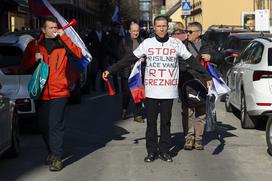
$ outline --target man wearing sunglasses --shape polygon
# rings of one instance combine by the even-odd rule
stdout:
[[[168,28],[168,19],[163,16],[159,16],[154,19],[154,27],[155,35],[154,37],[145,39],[134,51],[127,55],[118,62],[107,69],[103,74],[103,79],[107,80],[109,75],[126,67],[131,65],[136,60],[142,57],[146,56],[146,64],[144,81],[145,87],[145,96],[146,94],[145,104],[147,117],[146,140],[147,155],[144,160],[146,162],[152,162],[158,157],[164,161],[168,162],[172,162],[172,158],[169,152],[171,145],[170,124],[173,99],[178,98],[179,67],[178,57],[182,58],[195,68],[198,72],[207,72],[204,67],[201,66],[199,62],[194,59],[180,40],[170,37],[167,32]],[[160,133],[161,135],[158,141],[157,124],[157,117],[160,112]],[[212,82],[206,81],[208,85]]]
[[[206,117],[206,105],[204,104],[200,106],[190,107],[184,103],[182,105],[182,118],[183,126],[185,137],[185,141],[184,150],[191,150],[194,148],[197,150],[203,150],[204,148],[202,140],[205,125]],[[202,25],[198,22],[193,22],[188,24],[187,36],[188,36],[184,43],[189,51],[194,57],[195,59],[199,61],[201,60],[205,62],[211,62],[217,64],[222,60],[222,56],[215,48],[212,43],[202,38],[201,33],[202,35]],[[200,74],[188,68],[181,72],[181,85],[189,80],[196,79],[196,78],[204,82],[206,81]]]

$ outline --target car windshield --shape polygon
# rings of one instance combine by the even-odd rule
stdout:
[[[0,46],[0,68],[4,68],[4,67],[20,65],[21,63],[22,55],[23,53],[21,49],[17,47],[11,46]]]
[[[272,48],[269,48],[268,51],[268,66],[272,66]]]

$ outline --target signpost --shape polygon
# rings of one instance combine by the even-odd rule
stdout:
[[[182,12],[182,16],[184,16],[185,20],[185,26],[187,30],[187,15],[188,17],[191,13],[191,7],[190,2],[187,2],[187,0],[182,2],[181,1]]]

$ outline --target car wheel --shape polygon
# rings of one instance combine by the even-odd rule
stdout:
[[[225,94],[225,106],[226,112],[232,112],[233,111],[232,106],[229,99],[229,94]]]
[[[272,117],[269,117],[266,125],[266,140],[268,148],[269,153],[272,154]]]
[[[255,125],[253,121],[248,114],[246,105],[246,101],[244,92],[242,90],[241,95],[241,108],[240,115],[241,123],[241,127],[245,129],[251,129],[255,128]]]
[[[18,117],[17,110],[14,110],[12,122],[12,140],[11,147],[7,150],[6,155],[7,157],[11,157],[13,158],[18,156],[20,151],[20,147],[19,134]]]

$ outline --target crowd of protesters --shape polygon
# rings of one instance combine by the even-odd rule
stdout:
[[[149,32],[140,28],[138,24],[134,21],[129,24],[129,28],[127,32],[122,30],[121,24],[117,22],[112,23],[109,30],[105,30],[103,22],[97,21],[93,30],[87,33],[84,39],[86,45],[92,55],[93,59],[88,68],[87,82],[82,90],[88,95],[91,91],[106,91],[105,81],[111,76],[114,88],[117,93],[122,93],[122,119],[127,119],[129,101],[133,100],[128,85],[128,79],[132,66],[139,58],[143,58],[145,66],[143,83],[145,87],[145,100],[134,105],[133,115],[136,122],[144,123],[143,110],[143,104],[145,108],[147,125],[146,130],[146,147],[147,155],[144,159],[145,162],[152,162],[158,157],[167,162],[173,162],[172,157],[169,151],[171,144],[171,133],[170,131],[173,100],[179,97],[182,101],[182,118],[185,137],[185,143],[184,148],[190,150],[194,148],[198,150],[203,150],[203,135],[206,115],[205,114],[205,103],[198,106],[192,106],[185,103],[186,96],[182,90],[184,82],[197,78],[201,81],[204,86],[204,91],[208,89],[211,85],[211,79],[208,73],[200,61],[201,58],[206,62],[211,61],[215,63],[219,63],[220,55],[210,43],[201,38],[202,30],[201,24],[197,22],[190,23],[185,31],[183,24],[177,22],[171,35],[168,31],[168,19],[163,16],[159,16],[154,19],[153,30]],[[49,17],[45,19],[42,29],[42,36],[37,40],[33,40],[28,46],[24,54],[24,67],[30,69],[34,67],[39,58],[37,54],[43,57],[50,67],[56,67],[56,69],[50,69],[49,79],[40,99],[38,102],[39,122],[42,129],[43,137],[48,149],[48,155],[46,161],[51,171],[58,171],[62,169],[62,148],[64,129],[64,117],[63,113],[69,96],[68,84],[67,77],[65,73],[67,68],[67,59],[72,56],[76,59],[80,59],[82,54],[79,48],[71,42],[70,38],[66,36],[63,30],[57,28],[56,19]],[[160,137],[158,141],[157,122],[157,117],[160,112]],[[171,81],[171,84],[162,84]],[[158,81],[163,83],[158,85]],[[158,63],[153,64],[154,60]]]

